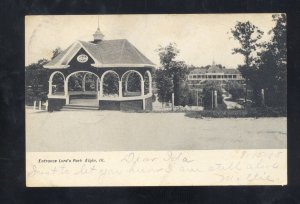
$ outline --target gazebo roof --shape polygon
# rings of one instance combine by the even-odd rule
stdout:
[[[77,41],[75,42],[43,67],[53,69],[59,69],[68,68],[70,62],[78,52],[81,49],[85,50],[86,53],[92,58],[95,63],[91,65],[98,68],[113,67],[155,67],[155,64],[153,63],[147,58],[134,46],[126,39],[121,39],[117,40],[105,40],[97,42],[93,42]]]

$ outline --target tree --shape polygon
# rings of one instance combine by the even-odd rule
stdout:
[[[41,59],[34,63],[33,63],[25,67],[25,100],[26,104],[31,105],[32,105],[34,100],[41,100],[45,101],[47,99],[49,74],[48,75],[48,70],[47,70],[42,66],[48,63],[50,61],[47,59]],[[53,54],[51,58],[52,59],[62,52],[62,51],[59,47],[52,51]]]
[[[27,105],[32,104],[34,100],[46,100],[48,91],[48,74],[47,70],[43,68],[43,64],[44,66],[49,61],[45,59],[40,59],[37,63],[33,63],[25,67],[25,101]]]
[[[161,69],[157,69],[155,75],[156,75],[155,80],[156,78],[156,86],[158,90],[157,91],[158,96],[158,100],[163,103],[170,101],[173,91],[173,85],[172,78],[168,75],[166,70]]]
[[[175,61],[176,56],[178,55],[179,51],[177,48],[175,43],[171,43],[165,47],[161,47],[158,49],[160,60],[161,65],[162,65],[161,69],[164,71],[159,74],[164,74],[167,76],[163,77],[162,76],[163,81],[159,81],[157,77],[156,81],[158,89],[160,87],[163,89],[159,92],[166,91],[165,93],[161,93],[161,96],[165,97],[167,97],[163,99],[163,101],[167,101],[171,100],[171,96],[168,91],[174,92],[174,104],[176,105],[180,105],[180,87],[182,82],[186,79],[188,71],[187,66],[183,61]],[[168,84],[168,88],[166,90],[162,87],[162,83]],[[170,83],[172,83],[172,90],[168,89],[170,88]]]
[[[60,54],[63,50],[59,47],[58,47],[52,51],[52,55],[51,60],[53,59]]]
[[[286,14],[276,14],[272,16],[276,23],[275,27],[268,33],[273,35],[273,36],[270,42],[265,44],[265,51],[261,52],[260,69],[260,75],[263,79],[262,82],[262,86],[265,90],[266,96],[266,105],[271,106],[286,106],[287,90],[287,55],[286,32]]]
[[[250,84],[254,91],[254,93],[257,93],[259,89],[257,85],[258,85],[258,68],[256,64],[258,60],[257,51],[257,49],[261,47],[261,44],[258,43],[258,40],[262,38],[263,32],[260,30],[254,25],[250,22],[249,21],[245,22],[239,22],[238,21],[234,28],[235,29],[231,29],[231,32],[235,40],[236,40],[240,43],[240,47],[238,48],[234,48],[233,50],[233,54],[242,54],[244,57],[244,64],[238,67],[242,75],[245,79],[246,80],[246,84],[245,101],[247,101],[247,94],[248,84]]]

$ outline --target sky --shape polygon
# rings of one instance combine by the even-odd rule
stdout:
[[[31,64],[43,58],[50,59],[55,48],[59,47],[64,50],[76,40],[93,41],[93,34],[96,30],[99,22],[100,29],[105,36],[103,40],[122,39],[127,39],[149,59],[158,66],[160,65],[157,49],[161,46],[165,46],[172,42],[176,44],[180,52],[176,60],[184,60],[188,65],[201,66],[211,65],[213,60],[217,64],[221,64],[228,68],[237,68],[238,65],[243,63],[243,56],[239,54],[233,55],[232,49],[239,46],[238,42],[234,40],[230,31],[235,25],[237,21],[244,22],[248,20],[265,33],[261,41],[267,41],[271,39],[267,32],[276,24],[272,20],[272,14],[174,14],[152,15],[55,15],[33,16],[26,16],[25,21],[25,65]]]

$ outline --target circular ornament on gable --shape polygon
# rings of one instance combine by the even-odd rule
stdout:
[[[82,54],[77,57],[77,61],[81,63],[84,63],[88,61],[88,56],[84,54]]]

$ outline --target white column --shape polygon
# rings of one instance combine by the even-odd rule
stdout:
[[[105,79],[101,80],[100,81],[100,89],[99,98],[102,98],[103,96],[103,80]]]
[[[66,79],[64,83],[64,89],[66,101],[66,104],[69,104],[69,100],[68,87],[68,79]]]
[[[150,75],[149,77],[149,94],[153,95],[152,94],[152,79]]]
[[[41,110],[41,101],[39,101],[39,110]]]
[[[141,96],[144,96],[144,81],[145,80],[141,79]]]
[[[125,78],[125,92],[128,92],[128,80],[130,73],[127,73],[127,74]]]
[[[123,97],[122,94],[122,81],[119,81],[119,98]],[[125,86],[126,86],[126,85],[125,84]]]
[[[52,80],[49,79],[48,83],[49,81],[49,86],[48,95],[51,96],[52,94]]]
[[[64,92],[65,96],[68,95],[68,82],[67,78],[64,82]]]
[[[143,110],[145,110],[145,99],[143,97],[142,101],[143,99]]]
[[[85,82],[86,74],[85,74],[82,80],[82,91],[85,92]]]
[[[99,79],[97,77],[96,84],[96,90],[98,94],[99,88]]]
[[[33,110],[36,110],[36,101],[34,101],[34,105]]]
[[[96,83],[96,89],[97,97],[97,101],[99,98],[99,78],[97,78]]]

